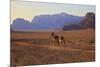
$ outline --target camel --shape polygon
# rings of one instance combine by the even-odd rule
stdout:
[[[61,38],[61,44],[65,44],[65,40],[64,36],[61,36],[60,40]]]
[[[61,36],[61,37],[57,35],[55,35],[52,31],[50,38],[50,43],[53,44],[65,44],[65,40],[64,36]]]
[[[50,42],[51,44],[54,43],[52,44],[59,43],[59,36],[54,34],[52,31],[50,38]]]

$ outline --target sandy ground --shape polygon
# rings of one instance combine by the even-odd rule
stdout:
[[[49,64],[55,64],[64,63],[85,62],[95,61],[95,31],[91,29],[87,29],[87,30],[68,31],[61,31],[63,32],[59,31],[54,33],[58,35],[62,35],[64,36],[66,40],[66,44],[60,44],[62,45],[56,44],[50,44],[49,39],[49,35],[50,37],[51,32],[11,32],[11,66],[15,65],[16,66],[32,65]]]

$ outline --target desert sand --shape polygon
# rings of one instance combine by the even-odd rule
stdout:
[[[68,63],[83,62],[88,62],[95,61],[95,30],[91,29],[88,29],[84,30],[80,30],[64,31],[58,31],[54,33],[58,35],[63,35],[65,37],[66,43],[67,44],[60,44],[62,45],[56,44],[50,44],[49,39],[49,35],[50,37],[51,32],[45,32],[47,31],[43,32],[44,31],[40,32],[34,32],[36,31],[30,32],[11,32],[11,66],[15,65],[16,66],[33,65],[50,64]]]

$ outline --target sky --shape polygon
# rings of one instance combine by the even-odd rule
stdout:
[[[87,12],[94,12],[95,14],[95,5],[85,5],[73,4],[59,3],[51,3],[41,2],[27,1],[15,1],[17,0],[13,1],[15,0],[11,1],[11,24],[13,20],[17,18],[23,18],[30,21],[36,16],[39,15],[50,14],[50,15],[59,13],[64,12],[68,14],[80,16],[84,16]]]

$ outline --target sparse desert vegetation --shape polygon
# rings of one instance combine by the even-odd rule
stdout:
[[[13,32],[12,30],[11,35],[11,66],[15,65],[15,66],[32,65],[49,64],[67,63],[78,62],[86,62],[95,61],[95,31],[92,29],[87,29],[83,30],[79,30],[63,31],[58,31],[54,33],[58,35],[63,35],[65,37],[66,43],[66,44],[59,45],[57,44],[50,44],[49,39],[49,35],[50,37],[51,32]]]

